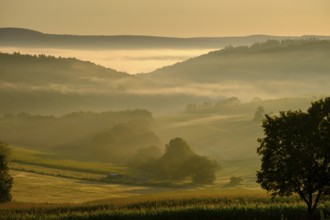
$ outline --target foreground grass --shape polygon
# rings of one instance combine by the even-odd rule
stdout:
[[[255,194],[255,192],[222,193],[215,191],[207,191],[201,190],[199,191],[167,193],[132,197],[98,201],[80,204],[51,204],[9,203],[0,206],[0,219],[24,219],[28,220],[45,219],[126,219],[223,219],[227,220],[234,219],[264,219],[271,220],[288,219],[292,220],[304,219],[305,211],[305,206],[297,197],[270,199],[266,194]],[[319,209],[314,217],[319,218]]]

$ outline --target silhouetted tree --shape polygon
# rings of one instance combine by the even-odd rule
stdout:
[[[0,202],[6,202],[11,201],[12,197],[11,194],[11,190],[13,182],[13,178],[10,176],[8,171],[9,171],[7,163],[8,153],[8,149],[7,144],[4,143],[0,141]]]
[[[262,158],[261,170],[257,172],[257,181],[266,190],[272,192],[272,195],[287,196],[297,193],[305,202],[307,206],[308,219],[313,219],[313,213],[317,207],[319,201],[329,196],[330,192],[330,97],[312,103],[312,104],[306,113],[300,110],[296,111],[283,111],[277,116],[270,116],[266,115],[262,125],[264,131],[265,137],[259,139],[260,146],[257,151]]]

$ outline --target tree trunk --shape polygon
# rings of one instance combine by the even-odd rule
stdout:
[[[308,206],[307,212],[308,220],[313,220],[313,211],[314,211],[312,207],[312,203],[309,203]]]

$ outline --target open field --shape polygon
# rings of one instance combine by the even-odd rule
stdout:
[[[244,181],[238,186],[241,190],[257,192],[261,191],[254,179],[244,175],[246,170],[237,168],[244,162],[244,167],[249,170],[254,166],[254,161],[237,161],[227,165],[217,173],[217,179],[214,185],[195,185],[188,182],[184,182],[175,184],[168,182],[158,182],[152,179],[140,179],[144,176],[136,170],[124,166],[120,167],[109,163],[97,163],[58,159],[58,155],[49,153],[12,146],[11,153],[10,172],[14,179],[14,183],[12,193],[14,202],[45,203],[78,203],[96,200],[112,198],[124,198],[133,196],[146,195],[162,192],[178,192],[200,190],[210,190],[231,191],[235,188],[228,187],[229,179],[234,174],[244,177]],[[122,177],[111,179],[107,178],[109,173],[120,174]]]
[[[127,168],[122,166],[115,165],[110,163],[90,162],[86,162],[70,160],[61,159],[62,156],[51,153],[38,151],[36,150],[32,150],[20,147],[15,147],[11,146],[11,161],[19,163],[34,165],[45,167],[54,168],[65,170],[71,170],[92,173],[106,174],[112,172],[114,173],[125,174],[127,173]]]
[[[47,153],[13,147],[12,156],[17,161],[10,163],[11,170],[10,172],[14,179],[13,196],[13,202],[0,205],[0,219],[12,220],[19,219],[47,219],[186,219],[291,219],[304,219],[305,211],[305,204],[297,197],[271,199],[267,193],[259,188],[255,180],[243,175],[254,166],[254,162],[243,160],[224,164],[224,168],[218,173],[216,183],[212,185],[197,185],[185,183],[175,185],[132,183],[116,183],[104,181],[103,169],[96,169],[100,164],[96,165],[90,170],[86,169],[90,162],[68,161],[58,160],[55,155],[47,159]],[[228,186],[228,179],[234,174],[243,176],[244,181],[238,186]],[[321,210],[329,209],[330,203],[321,204],[315,215],[318,220]],[[112,172],[118,168],[112,170],[109,163],[106,172]],[[124,173],[134,175],[132,170],[126,169]],[[78,165],[85,169],[77,169]],[[237,168],[243,166],[246,170]]]
[[[12,161],[9,165],[11,174],[14,179],[14,186],[12,192],[14,201],[19,202],[54,203],[61,203],[65,202],[72,203],[79,203],[94,200],[113,198],[125,197],[137,195],[151,194],[157,192],[181,191],[202,188],[208,188],[214,186],[197,186],[188,183],[174,184],[167,182],[161,182],[146,178],[142,174],[135,170],[127,167],[119,167],[109,163],[100,163],[86,162],[71,160],[65,160],[57,159],[57,155],[44,152],[26,149],[18,147],[12,147],[11,154]],[[120,177],[109,178],[107,174],[120,174]]]
[[[223,170],[223,172],[219,172],[215,185],[196,185],[189,183],[173,184],[165,182],[156,182],[152,180],[148,180],[144,182],[139,182],[137,178],[107,179],[105,174],[84,172],[66,169],[64,170],[42,166],[18,163],[10,163],[11,170],[10,172],[14,180],[14,185],[12,192],[14,201],[19,202],[48,203],[61,203],[65,202],[74,203],[78,203],[101,199],[114,198],[119,198],[133,196],[150,194],[162,192],[178,192],[200,190],[220,190],[226,192],[232,192],[239,189],[244,191],[261,192],[259,186],[252,180],[246,179],[237,187],[232,187],[228,185],[230,175],[238,171],[234,168],[228,168]]]
[[[245,190],[191,190],[193,191],[181,192],[160,193],[151,195],[135,196],[102,200],[78,204],[72,204],[68,203],[64,204],[34,203],[10,203],[2,205],[0,209],[0,219],[100,219],[227,219],[277,219],[288,219],[292,220],[304,219],[305,209],[304,205],[297,197],[270,199],[265,193]],[[321,209],[329,208],[329,204],[322,204],[315,214],[315,217],[319,219]]]
[[[242,186],[236,187],[224,187],[220,185],[210,185],[202,186],[191,184],[172,186],[154,186],[138,184],[134,185],[130,184],[109,183],[98,181],[94,181],[82,180],[74,178],[58,177],[49,175],[18,171],[11,171],[11,175],[13,176],[15,183],[12,191],[14,202],[21,202],[44,203],[77,203],[112,198],[124,198],[132,196],[147,195],[163,192],[174,192],[191,192],[203,190],[215,191],[230,195],[237,192],[237,191],[252,195],[257,194],[263,194],[265,193],[258,188],[250,188]]]
[[[99,199],[125,197],[139,194],[139,191],[147,190],[149,187],[105,183],[93,181],[86,181],[77,179],[69,178],[57,177],[26,172],[16,171],[10,171],[14,179],[14,186],[12,192],[14,201],[40,203],[79,203]]]

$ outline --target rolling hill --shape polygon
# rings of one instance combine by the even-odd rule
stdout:
[[[1,105],[0,114],[4,114],[1,120],[3,130],[1,139],[24,146],[34,146],[42,149],[46,148],[58,151],[64,154],[77,156],[76,151],[82,153],[81,157],[89,156],[96,142],[103,153],[102,147],[110,143],[118,149],[129,145],[160,145],[175,137],[182,137],[195,148],[196,152],[219,159],[223,165],[236,169],[230,173],[237,173],[243,163],[247,169],[241,175],[246,175],[246,178],[254,178],[255,168],[259,165],[255,150],[257,146],[256,139],[262,135],[260,123],[252,120],[257,107],[263,106],[268,113],[291,109],[304,108],[316,97],[329,94],[330,90],[329,62],[330,42],[325,40],[286,40],[260,43],[247,47],[230,47],[163,68],[149,74],[131,75],[72,58],[59,58],[43,55],[35,56],[18,54],[0,54],[0,97]],[[122,109],[147,109],[155,115],[155,124],[149,129],[141,129],[139,121],[132,127],[126,115],[124,121],[115,122],[112,117],[98,118],[96,113],[81,114],[82,118],[78,120],[58,117],[63,114],[74,111],[89,110],[94,112],[124,110]],[[47,118],[41,117],[35,114],[58,116]],[[121,131],[130,135],[119,138]],[[289,97],[302,97],[297,99],[279,99]],[[88,148],[87,143],[91,143],[92,148]],[[137,149],[132,147],[130,153]],[[254,99],[256,96],[264,99]],[[89,121],[95,116],[95,121]],[[27,112],[33,115],[32,119]],[[239,98],[227,98],[235,96]]]
[[[260,80],[287,80],[320,77],[329,77],[330,64],[327,59],[330,55],[330,41],[322,41],[310,39],[301,41],[291,40],[279,41],[271,40],[264,43],[258,43],[251,46],[229,47],[222,50],[214,51],[204,55],[176,64],[158,69],[150,74],[150,77],[174,80],[186,80],[192,82],[211,82],[227,80],[255,81]]]
[[[23,55],[18,53],[10,54],[0,53],[0,99],[2,103],[1,113],[11,112],[15,113],[26,112],[38,114],[52,114],[59,115],[74,111],[86,110],[99,111],[146,108],[152,111],[161,112],[175,109],[177,111],[184,108],[185,104],[184,100],[191,102],[197,99],[195,97],[184,94],[177,94],[172,97],[155,91],[159,89],[162,90],[160,85],[143,78],[100,66],[92,63],[71,58],[65,58],[40,55],[36,56],[28,55]],[[172,105],[168,105],[171,101]]]
[[[174,65],[161,68],[149,74],[150,80],[172,83],[182,91],[189,91],[198,95],[207,95],[210,97],[218,97],[222,95],[227,97],[234,96],[249,100],[254,97],[270,98],[287,97],[326,95],[330,93],[330,63],[327,61],[330,56],[330,41],[322,40],[312,40],[302,40],[268,41],[264,43],[258,43],[248,47],[229,47],[222,50],[215,51]]]
[[[256,35],[237,37],[206,37],[184,38],[168,37],[146,36],[123,35],[105,36],[87,36],[71,35],[49,34],[27,29],[15,28],[0,28],[0,46],[15,47],[42,47],[55,48],[78,49],[124,49],[153,48],[166,48],[179,49],[185,48],[189,49],[198,48],[222,48],[229,45],[237,46],[248,45],[259,42],[263,42],[272,39],[276,40],[308,38],[313,37],[320,39],[330,39],[330,37],[322,36],[308,36],[296,37],[278,36]]]
[[[267,99],[273,99],[287,97],[307,97],[327,95],[330,91],[330,64],[327,60],[330,56],[330,40],[300,40],[270,41],[255,44],[249,47],[228,47],[222,50],[215,51],[171,66],[164,67],[148,74],[131,75],[100,66],[92,63],[71,58],[58,58],[44,55],[34,56],[16,53],[12,54],[0,53],[0,99],[3,104],[0,113],[12,112],[17,113],[25,111],[30,113],[57,114],[64,114],[68,112],[83,110],[101,111],[108,110],[119,110],[133,108],[140,108],[147,109],[156,114],[182,111],[187,104],[223,99],[230,97],[237,97],[244,101],[248,101],[256,97]]]

